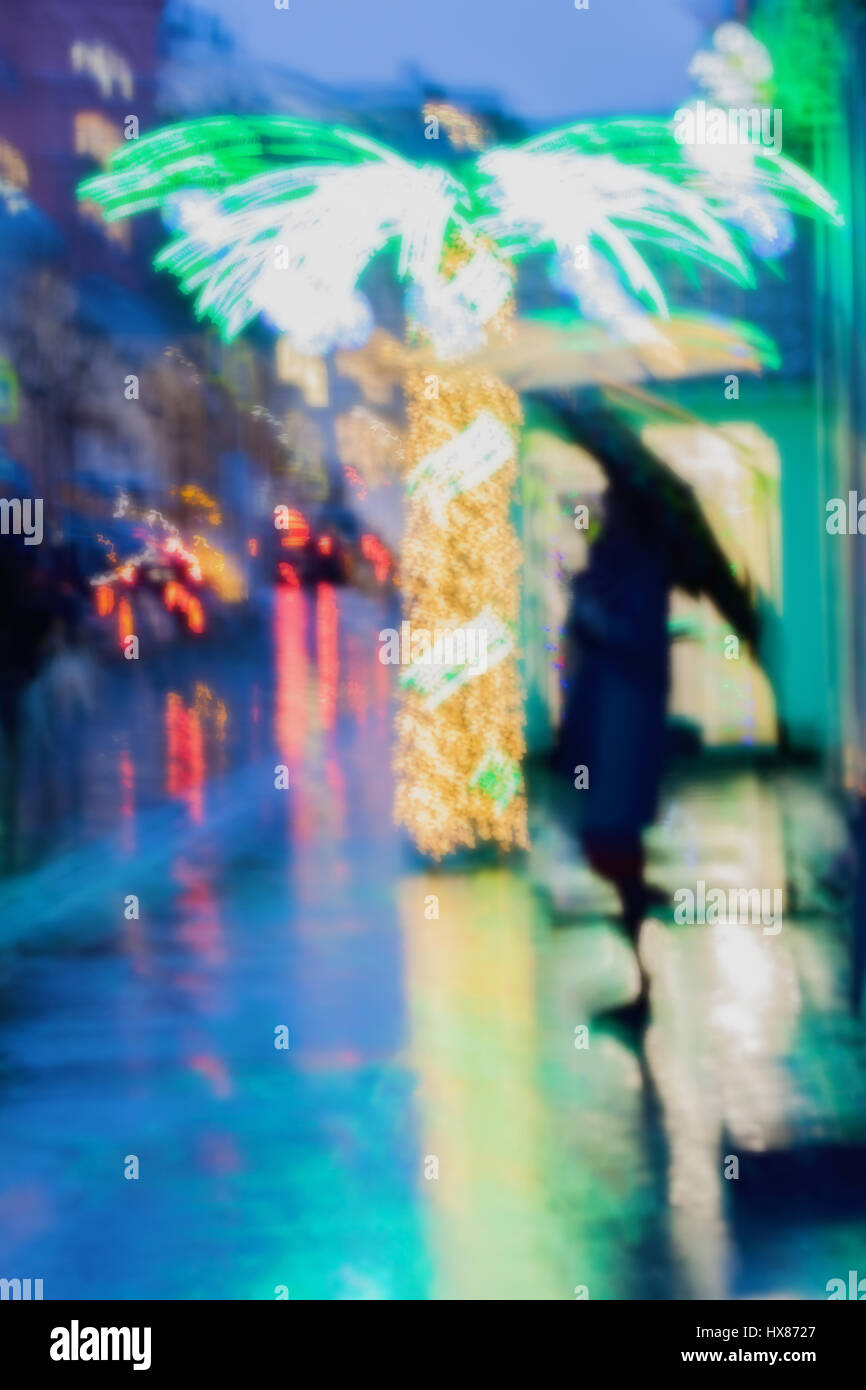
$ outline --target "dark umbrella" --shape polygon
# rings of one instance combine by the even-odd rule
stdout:
[[[614,411],[604,405],[597,392],[589,393],[579,402],[557,393],[530,393],[558,422],[570,439],[585,449],[600,465],[609,479],[638,508],[646,523],[661,538],[669,557],[673,584],[692,594],[705,593],[739,634],[754,647],[759,633],[758,616],[749,587],[738,580],[706,517],[692,488],[648,448],[636,432]]]

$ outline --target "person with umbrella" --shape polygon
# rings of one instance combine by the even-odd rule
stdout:
[[[566,687],[557,760],[579,789],[575,829],[592,870],[612,883],[620,897],[625,928],[635,948],[644,916],[666,896],[646,881],[643,833],[655,819],[664,765],[665,731],[670,675],[669,598],[672,587],[709,596],[742,639],[755,648],[758,636],[757,613],[748,588],[735,577],[690,487],[648,449],[636,432],[595,394],[579,407],[569,397],[548,393],[533,393],[568,437],[592,455],[608,478],[601,529],[591,549],[587,566],[574,578],[565,632]],[[637,999],[614,1014],[641,1027],[648,1018],[648,981],[639,960],[641,986]]]

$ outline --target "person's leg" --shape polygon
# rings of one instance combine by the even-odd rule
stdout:
[[[593,870],[615,886],[621,901],[625,923],[630,935],[635,935],[643,917],[647,901],[647,889],[644,879],[645,858],[640,831],[630,829],[619,831],[585,831],[582,836],[583,847],[588,861]]]
[[[638,952],[638,937],[650,897],[650,893],[644,879],[645,856],[640,832],[636,830],[625,830],[620,832],[584,832],[581,838],[587,859],[592,869],[616,887],[622,906],[624,923],[634,949],[639,973],[640,985],[637,997],[626,1005],[607,1011],[610,1018],[642,1030],[645,1026],[649,1015],[649,981]]]

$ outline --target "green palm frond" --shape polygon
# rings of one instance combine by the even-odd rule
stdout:
[[[279,116],[255,117],[225,117],[205,118],[161,129],[114,152],[107,172],[86,179],[79,187],[79,197],[99,203],[108,221],[160,207],[177,194],[196,188],[216,195],[259,175],[300,164],[348,167],[369,162],[404,162],[388,147],[348,128],[325,125],[316,121]]]

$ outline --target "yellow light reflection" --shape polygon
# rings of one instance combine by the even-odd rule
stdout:
[[[568,1279],[558,1275],[550,1252],[556,1243],[556,1223],[545,1193],[545,1108],[538,1084],[538,1041],[535,1011],[535,963],[531,929],[535,908],[528,885],[504,869],[468,875],[426,874],[404,879],[400,891],[411,1029],[411,1062],[417,1075],[423,1152],[419,1159],[419,1187],[425,1197],[434,1274],[431,1297],[452,1299],[569,1298]],[[438,1158],[439,1177],[427,1181],[422,1167],[425,1156]],[[424,917],[434,898],[438,901],[438,921]]]

